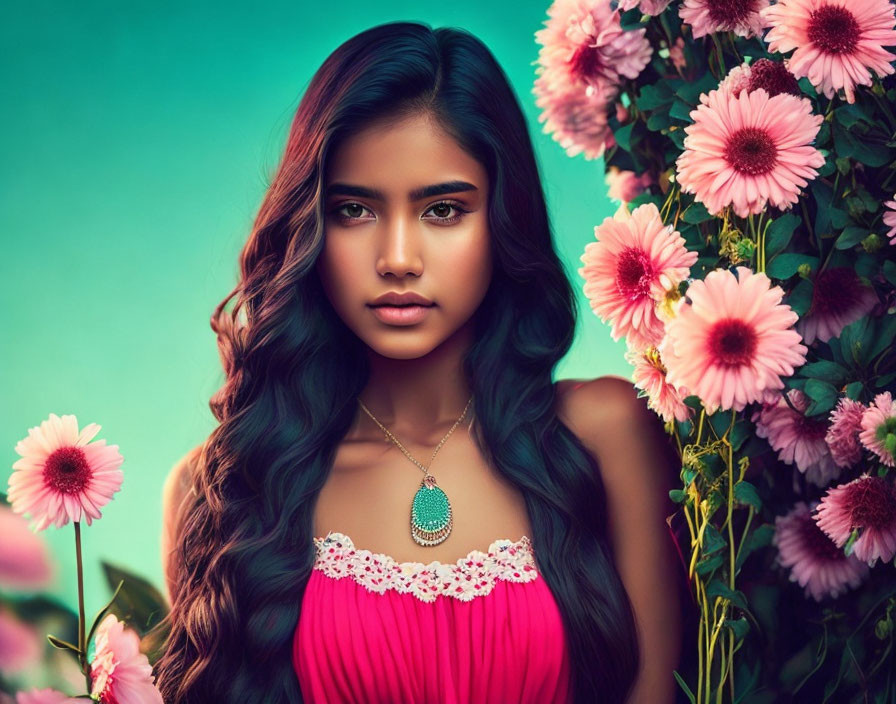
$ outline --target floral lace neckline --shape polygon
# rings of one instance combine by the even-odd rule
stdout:
[[[433,602],[440,595],[453,597],[465,601],[488,594],[499,580],[515,582],[529,582],[539,577],[531,539],[525,535],[516,541],[504,538],[493,541],[486,551],[473,550],[453,563],[443,563],[437,560],[426,563],[410,561],[400,563],[389,555],[356,548],[349,535],[332,530],[324,538],[314,538],[317,555],[314,568],[335,579],[350,577],[369,591],[381,594],[390,589],[403,593],[409,593],[426,602]]]

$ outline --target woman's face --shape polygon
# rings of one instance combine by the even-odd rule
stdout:
[[[422,114],[395,123],[374,125],[345,140],[334,153],[328,167],[325,199],[325,246],[316,266],[325,292],[334,309],[348,327],[375,352],[390,358],[412,359],[425,355],[453,336],[471,334],[472,318],[490,284],[492,264],[487,214],[487,174],[483,166],[459,146],[436,122]],[[372,308],[376,298],[389,292],[418,294],[432,302],[432,306],[419,308]]]

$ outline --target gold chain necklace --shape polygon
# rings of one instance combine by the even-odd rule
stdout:
[[[424,466],[412,456],[389,430],[382,425],[359,398],[359,405],[384,432],[389,440],[396,444],[401,451],[424,472],[424,476],[412,502],[410,523],[412,538],[419,544],[425,546],[433,546],[445,541],[453,527],[453,519],[451,505],[445,492],[436,485],[435,477],[429,474],[428,466]],[[438,444],[429,462],[431,464],[436,454],[467,413],[473,399],[472,395],[466,405],[462,414]]]

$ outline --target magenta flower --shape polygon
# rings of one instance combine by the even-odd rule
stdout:
[[[806,344],[811,344],[817,339],[827,343],[831,339],[839,336],[845,326],[869,314],[878,302],[878,297],[873,288],[864,284],[852,268],[840,267],[826,268],[813,277],[812,301],[809,310],[796,324],[796,329],[802,336]]]
[[[881,477],[871,476],[866,472],[855,480],[828,490],[821,501],[815,518],[819,527],[840,547],[844,546],[854,529],[858,529],[858,537],[852,546],[852,555],[874,567],[878,559],[888,562],[896,555],[896,492],[891,481]]]
[[[881,463],[889,467],[896,466],[896,410],[890,390],[876,395],[869,407],[864,410],[861,421],[861,430],[859,437],[862,444],[879,458]]]
[[[744,63],[733,68],[719,85],[719,90],[726,90],[737,98],[743,90],[751,92],[760,88],[766,91],[770,97],[785,93],[802,96],[796,77],[789,71],[784,63],[763,59],[755,60],[752,64]]]
[[[804,593],[818,602],[827,597],[836,597],[850,589],[858,587],[870,573],[868,565],[853,555],[846,556],[817,525],[812,516],[812,511],[818,502],[813,502],[812,508],[801,500],[786,515],[775,517],[775,531],[772,541],[778,550],[777,563],[790,570],[789,579],[804,588]]]
[[[679,16],[685,24],[691,25],[693,37],[698,38],[709,34],[732,31],[739,36],[748,37],[760,35],[762,27],[760,11],[769,5],[769,0],[738,0],[734,2],[730,0],[684,0],[679,9]]]
[[[806,476],[806,480],[822,488],[841,473],[834,460],[825,439],[828,426],[826,420],[820,416],[806,416],[804,412],[809,404],[809,399],[800,389],[790,389],[786,396],[798,410],[794,411],[782,397],[774,404],[764,404],[752,414],[751,420],[756,423],[756,435],[762,438],[766,438],[779,459],[786,464],[793,465]]]
[[[822,122],[822,116],[812,114],[812,105],[808,100],[788,94],[771,96],[762,88],[751,91],[743,91],[736,97],[727,90],[715,90],[701,97],[701,103],[690,115],[694,122],[685,128],[684,150],[677,160],[678,180],[684,192],[693,194],[714,215],[731,205],[738,216],[743,217],[761,212],[770,204],[780,209],[788,209],[798,201],[800,189],[817,176],[817,171],[824,163],[824,157],[812,144]]]
[[[39,590],[47,586],[53,577],[53,568],[48,548],[44,541],[29,528],[27,520],[12,511],[11,507],[0,503],[0,588],[10,588],[26,590]]]
[[[663,225],[657,206],[651,203],[639,206],[631,214],[623,205],[613,217],[608,217],[594,229],[597,242],[588,243],[580,259],[585,265],[577,272],[585,279],[584,292],[595,314],[612,325],[611,336],[615,341],[624,335],[632,347],[639,348],[657,344],[663,337],[663,322],[656,313],[657,302],[663,301],[668,291],[675,288],[689,275],[690,267],[696,260],[697,252],[688,252],[682,236],[670,226]]]
[[[643,192],[652,184],[653,180],[648,172],[638,175],[634,171],[622,170],[612,165],[605,174],[605,181],[608,186],[608,197],[614,200],[627,203]]]
[[[894,5],[888,0],[780,0],[761,11],[765,26],[771,28],[765,37],[770,52],[784,53],[794,51],[788,67],[796,77],[805,77],[829,99],[842,88],[849,103],[854,103],[854,89],[856,85],[871,85],[872,71],[881,77],[894,73],[891,63],[896,56],[882,47],[896,45],[896,32],[894,28]]]
[[[795,367],[803,365],[808,348],[801,344],[799,334],[790,328],[798,317],[789,306],[781,304],[783,289],[773,285],[764,273],[754,273],[748,267],[739,266],[736,275],[729,270],[719,269],[709,272],[704,280],[695,280],[688,286],[684,303],[680,304],[675,317],[665,323],[666,335],[659,347],[667,372],[667,381],[677,387],[683,386],[699,397],[710,414],[721,408],[741,411],[749,403],[777,398],[776,390],[783,388],[782,376],[792,376]]]
[[[830,413],[830,426],[826,434],[825,439],[835,463],[840,467],[849,468],[860,462],[862,446],[859,440],[859,434],[861,430],[861,420],[866,407],[862,404],[847,397],[841,397],[836,406]]]
[[[110,612],[97,627],[95,638],[95,656],[90,667],[92,686],[91,694],[101,702],[137,704],[164,704],[160,693],[154,683],[154,677],[147,656],[139,651],[140,640],[136,632],[127,628]]]
[[[13,511],[20,514],[29,513],[36,523],[35,530],[40,531],[52,524],[59,528],[69,522],[85,520],[89,526],[92,519],[101,518],[100,507],[106,504],[119,489],[123,478],[119,468],[123,460],[117,445],[105,446],[105,439],[90,443],[101,427],[93,422],[79,432],[76,417],[72,415],[57,416],[51,413],[49,419],[42,422],[40,426],[28,429],[29,436],[16,444],[15,451],[22,457],[12,465],[15,470],[10,477],[8,495]]]

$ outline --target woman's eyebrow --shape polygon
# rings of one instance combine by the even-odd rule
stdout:
[[[457,180],[426,186],[413,190],[408,194],[409,200],[414,201],[430,197],[466,191],[473,191],[478,190],[476,186],[468,182]],[[384,193],[380,190],[338,182],[330,185],[327,189],[327,196],[343,195],[368,198],[368,199],[384,201],[386,199]]]

